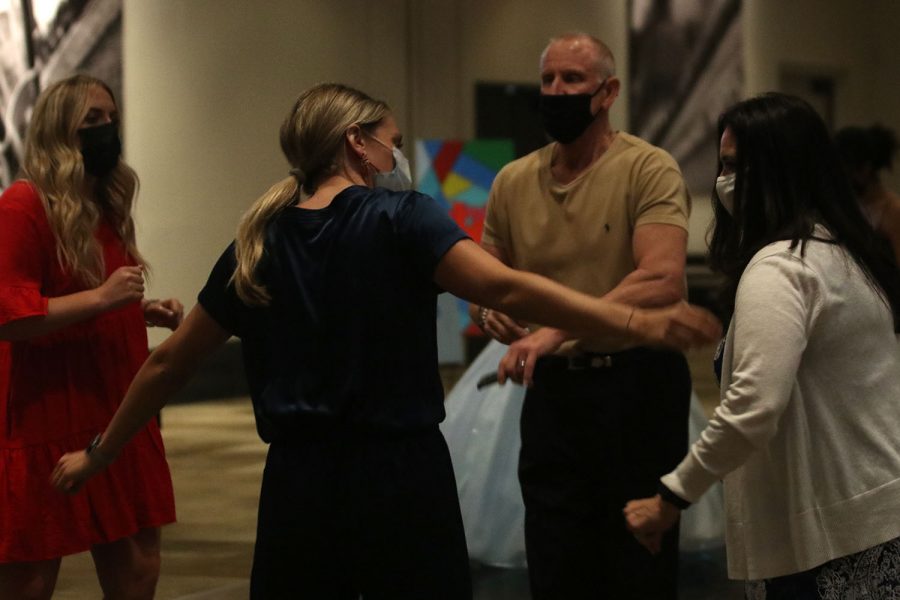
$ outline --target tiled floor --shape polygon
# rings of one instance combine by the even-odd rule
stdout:
[[[169,406],[163,412],[163,430],[175,487],[179,522],[163,529],[163,563],[157,596],[158,600],[234,600],[247,598],[248,580],[255,529],[257,497],[266,448],[256,435],[250,402],[243,398]],[[739,586],[725,580],[722,551],[684,556],[681,600],[729,600],[742,598]],[[476,600],[526,600],[528,596],[526,572],[475,566]],[[60,600],[84,600],[102,597],[87,553],[65,558],[54,598]],[[708,351],[689,356],[696,378],[695,387],[706,405],[714,402],[714,388],[702,371],[708,364]]]

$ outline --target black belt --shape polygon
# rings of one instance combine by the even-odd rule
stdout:
[[[588,352],[575,355],[550,355],[542,357],[538,360],[537,366],[545,368],[562,369],[571,371],[612,369],[640,362],[646,359],[657,351],[643,347],[639,347],[615,353],[596,353]]]

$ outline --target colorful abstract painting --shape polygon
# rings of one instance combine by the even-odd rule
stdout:
[[[480,243],[482,234],[486,203],[491,185],[498,171],[514,158],[514,146],[512,140],[419,140],[416,144],[416,189],[434,198],[445,207],[456,222],[474,241]],[[444,324],[443,332],[452,330],[470,335],[481,333],[470,321],[467,311],[467,303],[461,300],[456,301],[456,310],[447,311],[446,299],[439,304]]]

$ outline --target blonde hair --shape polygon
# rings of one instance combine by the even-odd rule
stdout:
[[[307,194],[314,193],[320,182],[340,169],[344,161],[344,141],[347,130],[354,125],[368,131],[374,129],[391,112],[386,103],[373,99],[361,91],[339,84],[320,84],[305,91],[299,96],[280,128],[280,146],[292,168],[291,175],[274,184],[265,194],[258,198],[242,218],[237,231],[235,250],[237,266],[232,278],[238,296],[247,305],[267,305],[271,299],[264,285],[257,279],[256,269],[263,256],[266,226],[282,210],[299,200],[301,188]]]
[[[78,280],[89,287],[96,287],[105,280],[105,267],[102,250],[94,235],[102,217],[108,218],[123,242],[128,253],[138,264],[147,265],[136,247],[134,225],[131,213],[138,187],[137,174],[121,160],[111,173],[96,182],[95,190],[88,190],[77,130],[89,110],[88,99],[92,87],[102,87],[115,102],[112,90],[100,80],[86,75],[76,75],[52,84],[38,97],[26,136],[22,173],[36,188],[57,242],[57,256],[60,263]]]

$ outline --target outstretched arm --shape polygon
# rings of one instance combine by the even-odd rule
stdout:
[[[507,345],[526,336],[530,333],[527,327],[501,312],[473,303],[469,305],[469,317],[489,336]],[[510,261],[504,249],[500,247],[482,243],[482,249],[505,265],[510,266]]]
[[[512,270],[470,240],[463,240],[454,245],[440,261],[435,272],[435,280],[441,287],[466,300],[501,311],[515,318],[552,326],[584,336],[597,336],[612,333],[627,333],[642,343],[683,347],[709,342],[718,337],[722,328],[717,319],[706,311],[680,303],[668,309],[648,310],[635,308],[579,293],[538,275]]]
[[[636,268],[613,289],[604,296],[605,300],[644,308],[668,306],[681,301],[685,295],[685,283],[684,268],[686,256],[687,232],[678,226],[659,224],[645,224],[637,227],[634,232],[632,246]],[[510,351],[500,364],[500,380],[504,381],[507,374],[517,381],[531,386],[534,365],[539,357],[553,352],[568,340],[581,337],[584,333],[552,327],[544,327],[532,334],[526,330],[516,331],[507,324],[516,322],[497,311],[486,311],[482,329],[493,338],[510,345]],[[485,245],[485,250],[509,265],[501,251]],[[470,309],[470,314],[477,324],[480,315]]]
[[[198,303],[179,328],[153,352],[136,375],[123,401],[103,435],[100,444],[89,455],[84,451],[66,454],[60,460],[52,475],[51,482],[61,491],[75,493],[89,477],[101,469],[114,459],[128,440],[159,412],[173,394],[185,385],[205,357],[230,337],[230,333],[223,329]]]

